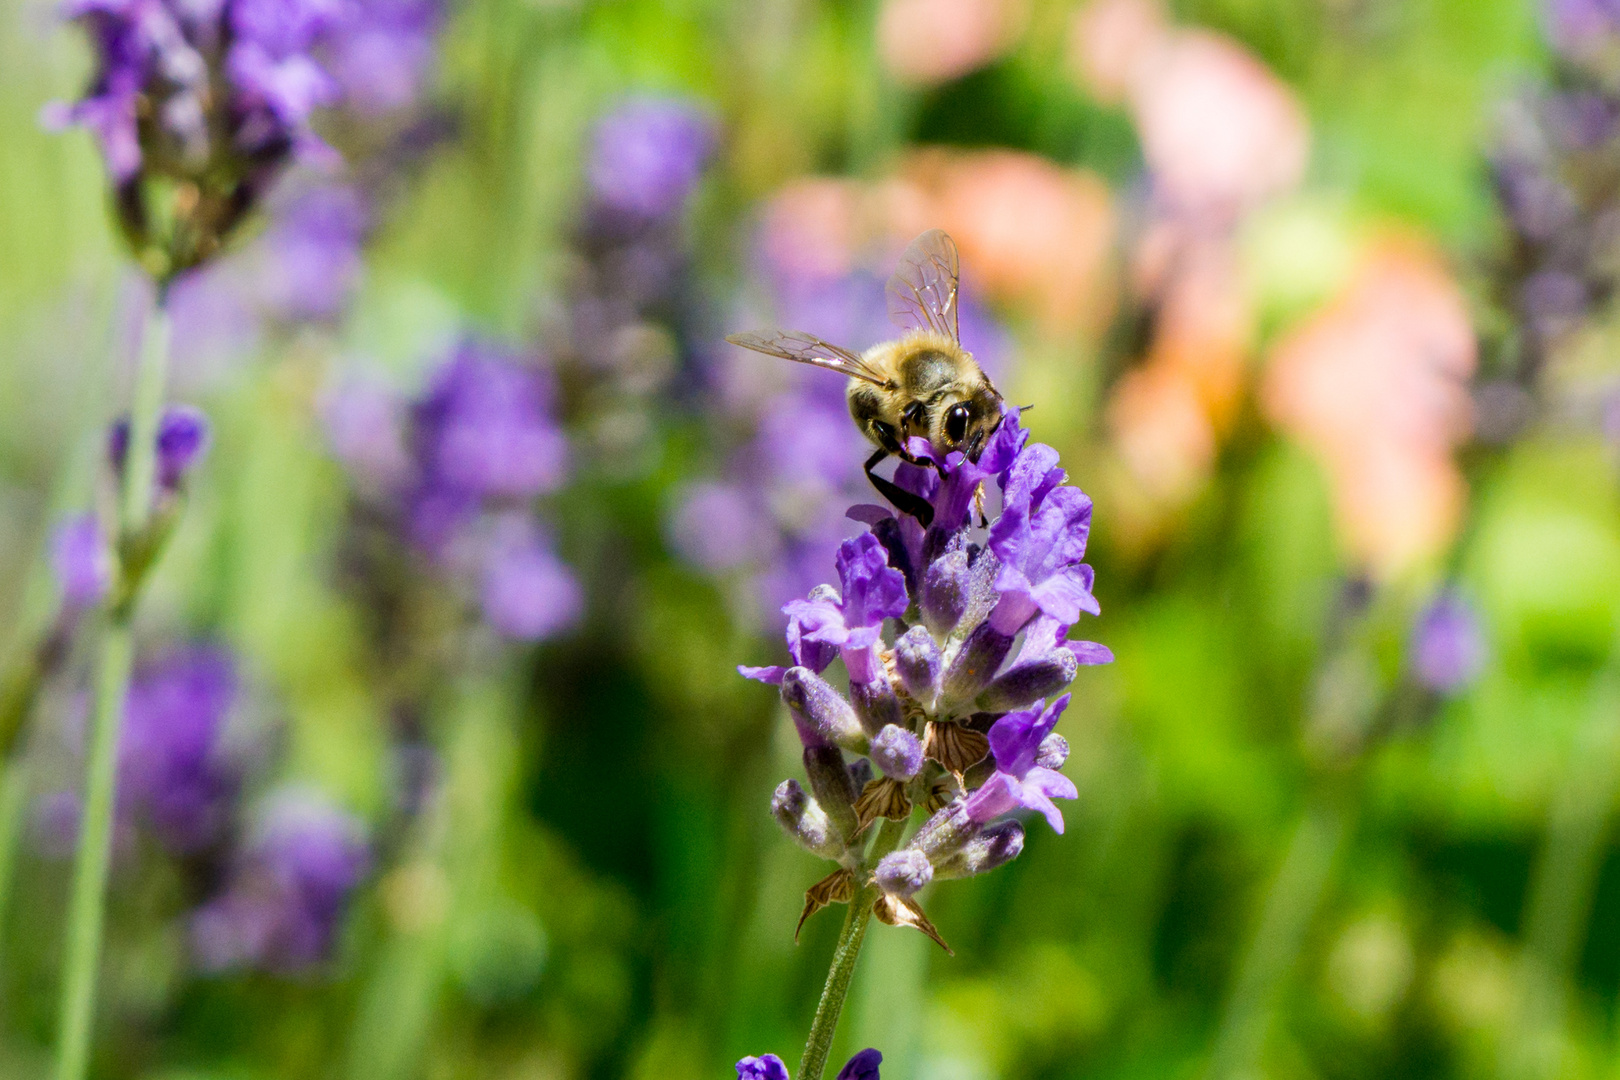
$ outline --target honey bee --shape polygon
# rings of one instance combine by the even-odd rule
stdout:
[[[975,461],[1003,418],[1004,400],[970,353],[961,345],[958,329],[959,258],[955,244],[945,232],[935,229],[922,233],[908,246],[886,288],[890,318],[909,331],[903,336],[856,353],[801,331],[732,334],[725,340],[745,348],[848,375],[846,398],[854,423],[876,448],[863,469],[875,488],[897,508],[929,525],[933,511],[927,502],[873,472],[874,467],[891,455],[915,464],[924,464],[905,447],[911,436],[925,437],[938,457],[959,450]]]

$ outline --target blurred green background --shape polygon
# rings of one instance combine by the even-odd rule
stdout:
[[[1096,502],[1092,557],[1104,616],[1082,628],[1119,659],[1082,672],[1063,726],[1080,795],[1061,838],[1036,824],[1022,857],[998,873],[932,890],[928,910],[956,956],[898,928],[874,927],[834,1055],[879,1046],[887,1080],[989,1078],[1607,1076],[1620,1069],[1620,864],[1609,828],[1620,788],[1620,550],[1615,444],[1555,397],[1571,384],[1515,368],[1523,315],[1504,299],[1516,248],[1491,179],[1504,102],[1557,76],[1540,8],[1528,0],[1189,0],[1171,5],[832,0],[460,0],[446,10],[431,94],[434,137],[375,185],[362,272],[341,312],[318,321],[224,319],[175,361],[172,396],[205,408],[216,435],[142,613],[143,642],[220,639],[240,656],[252,726],[267,745],[244,797],[289,783],[315,788],[369,825],[374,857],[327,961],[296,973],[198,970],[184,931],[208,874],[138,845],[116,860],[94,1075],[152,1079],[723,1077],[744,1053],[798,1057],[838,928],[826,913],[792,941],[802,890],[822,872],[769,822],[769,792],[799,768],[797,744],[772,695],[733,670],[780,657],[779,626],[743,571],[708,572],[682,554],[670,524],[692,482],[723,474],[758,417],[721,399],[759,393],[716,340],[774,316],[759,298],[759,244],[828,244],[813,257],[883,275],[909,234],[939,224],[958,236],[967,280],[1007,335],[1004,388]],[[357,369],[413,394],[456,333],[536,346],[580,293],[592,126],[629,93],[683,100],[713,121],[716,147],[673,235],[685,262],[676,299],[642,318],[675,340],[673,366],[640,396],[635,448],[617,454],[586,393],[567,402],[575,469],[544,510],[588,601],[571,632],[523,649],[384,604],[355,580],[356,497],[322,430],[322,394]],[[101,432],[123,402],[141,290],[109,226],[103,166],[86,134],[42,131],[40,108],[79,93],[89,62],[82,38],[45,3],[8,0],[0,11],[0,618],[20,656],[51,619],[50,528],[98,497]],[[34,710],[1,806],[0,1075],[45,1076],[50,1055],[68,863],[41,838],[39,800],[64,775],[59,732],[85,682],[81,641]],[[1409,650],[1420,611],[1447,582],[1478,612],[1485,660],[1454,693],[1421,689]],[[402,817],[399,743],[429,745],[448,808]],[[1619,365],[1599,306],[1567,362],[1600,388]],[[1533,418],[1491,439],[1489,384],[1524,394]]]

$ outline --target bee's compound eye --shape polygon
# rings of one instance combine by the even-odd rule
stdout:
[[[970,418],[970,412],[966,404],[958,403],[950,408],[947,412],[944,423],[944,431],[947,438],[952,444],[958,444],[965,438]]]

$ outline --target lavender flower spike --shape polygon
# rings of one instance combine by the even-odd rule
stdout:
[[[988,822],[1008,811],[1019,808],[1040,811],[1057,834],[1065,831],[1062,815],[1052,798],[1078,798],[1077,788],[1066,776],[1035,763],[1041,746],[1071,699],[1066,693],[1047,707],[1040,703],[1029,710],[1006,714],[991,729],[988,737],[997,768],[988,781],[968,798],[966,808],[968,817],[975,822]]]

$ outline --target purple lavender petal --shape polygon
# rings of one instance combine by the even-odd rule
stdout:
[[[867,1048],[854,1055],[839,1072],[834,1080],[880,1080],[879,1066],[882,1060],[882,1054],[875,1049]]]
[[[757,1057],[753,1056],[746,1057],[737,1062],[736,1067],[737,1080],[790,1080],[788,1070],[780,1058],[772,1053]]]
[[[94,514],[84,514],[69,519],[61,523],[54,532],[52,542],[52,566],[66,607],[77,609],[92,608],[103,599],[111,585],[114,568],[111,548]]]

